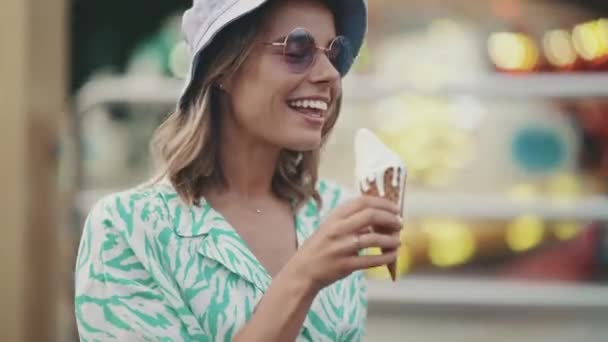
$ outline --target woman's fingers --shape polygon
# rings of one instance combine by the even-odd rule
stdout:
[[[363,249],[375,247],[385,249],[396,249],[401,246],[401,241],[398,235],[389,235],[374,233],[368,233],[366,234],[360,234],[348,235],[341,239],[340,243],[340,247],[338,247],[338,253],[343,253],[347,255],[352,255],[357,254]]]
[[[346,204],[335,209],[334,214],[341,218],[347,218],[357,213],[369,208],[373,208],[393,213],[395,215],[400,215],[400,208],[394,203],[384,198],[375,197],[371,196],[362,196],[358,198],[347,203]]]
[[[371,208],[367,208],[343,220],[340,225],[337,232],[339,234],[347,234],[356,233],[368,227],[374,227],[374,230],[379,230],[384,233],[390,234],[397,231],[400,231],[402,224],[401,219],[395,214],[388,211]]]
[[[373,255],[353,256],[349,258],[346,262],[346,267],[351,271],[362,270],[374,267],[383,266],[390,263],[396,262],[397,258],[398,250],[394,250],[389,252],[378,255]]]
[[[401,208],[387,199],[367,196],[363,196],[335,210],[327,217],[315,235],[304,244],[310,248],[301,248],[298,255],[304,253],[304,260],[309,260],[310,264],[316,265],[314,269],[310,268],[311,277],[324,286],[354,271],[388,264],[396,261],[398,250],[401,244],[399,235],[402,225],[402,221],[399,215]],[[360,251],[368,248],[378,248],[384,251],[383,254],[359,256]]]
[[[394,236],[375,233],[359,235],[359,249],[362,249],[374,247],[389,249],[396,249],[401,245],[401,241],[399,236]]]

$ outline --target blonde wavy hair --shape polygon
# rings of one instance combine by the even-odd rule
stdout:
[[[263,26],[270,18],[273,1],[269,1],[256,10],[230,24],[217,35],[196,62],[195,74],[192,83],[177,108],[156,130],[151,142],[151,152],[158,171],[155,183],[165,178],[169,180],[183,201],[190,205],[199,205],[204,190],[213,185],[226,186],[226,180],[223,173],[219,154],[221,115],[220,101],[221,91],[218,86],[220,79],[237,71],[250,53]],[[335,110],[330,114],[322,131],[322,143],[319,149],[303,152],[285,150],[281,152],[272,181],[272,190],[279,197],[288,201],[297,209],[312,197],[320,208],[321,200],[316,188],[321,149],[324,145],[338,118],[342,101],[341,95],[337,100]]]

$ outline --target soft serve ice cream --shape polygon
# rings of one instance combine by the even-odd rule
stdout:
[[[356,164],[355,171],[359,189],[362,194],[386,198],[397,204],[403,212],[403,204],[407,171],[406,167],[404,163],[397,154],[384,145],[374,133],[367,129],[360,129],[355,136],[355,158]],[[396,264],[392,263],[387,266],[393,280],[396,280]]]

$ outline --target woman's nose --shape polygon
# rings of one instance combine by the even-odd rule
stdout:
[[[320,51],[317,51],[317,55],[313,64],[310,76],[313,83],[331,83],[339,80],[341,76],[337,70],[331,62],[328,56],[324,53]]]

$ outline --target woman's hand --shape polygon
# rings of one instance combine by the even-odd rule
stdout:
[[[402,220],[398,217],[399,207],[385,199],[370,197],[362,197],[334,210],[332,214],[326,218],[319,228],[302,246],[273,280],[250,320],[236,336],[234,341],[294,341],[318,292],[326,286],[348,275],[354,271],[387,264],[396,261],[397,248],[400,244],[399,235]],[[368,256],[360,256],[359,252],[366,247],[378,247],[392,251],[382,255]]]
[[[395,261],[397,256],[397,250],[400,245],[399,232],[402,226],[402,219],[398,216],[399,210],[397,205],[385,199],[375,197],[363,196],[334,210],[331,215],[327,217],[320,227],[302,246],[285,267],[285,272],[293,272],[292,276],[303,281],[310,286],[312,291],[316,292],[334,282],[347,276],[355,271],[388,264]],[[369,247],[377,247],[392,251],[381,255],[359,255],[361,250]]]

